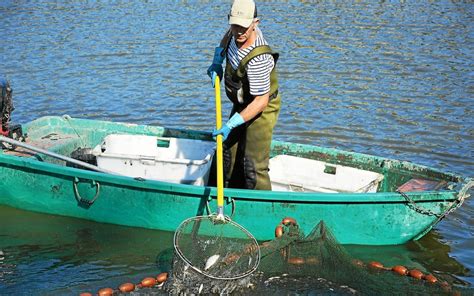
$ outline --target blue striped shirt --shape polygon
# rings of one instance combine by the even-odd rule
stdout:
[[[257,96],[267,94],[270,90],[270,74],[274,66],[274,60],[272,54],[264,54],[255,57],[248,62],[246,69],[250,87],[250,94]],[[258,46],[267,45],[262,33],[258,27],[256,29],[257,37],[254,43],[250,46],[241,50],[236,45],[234,37],[231,38],[230,44],[227,53],[227,58],[234,70],[236,70],[241,60],[253,49]]]

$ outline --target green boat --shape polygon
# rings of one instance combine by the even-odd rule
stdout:
[[[273,141],[271,155],[271,175],[274,191],[261,191],[225,188],[225,211],[235,221],[243,226],[260,241],[274,239],[276,226],[286,217],[294,218],[303,232],[308,234],[322,219],[341,244],[388,245],[419,239],[443,218],[461,205],[468,196],[473,179],[407,162],[309,145],[277,141]],[[120,166],[135,166],[136,154],[113,159],[118,167],[106,168],[92,164],[88,167],[75,165],[68,160],[75,151],[89,149],[96,158],[103,157],[104,139],[111,135],[151,136],[157,139],[157,146],[166,139],[185,139],[215,145],[208,132],[73,118],[66,116],[43,117],[22,125],[25,147],[4,143],[0,155],[0,204],[26,210],[85,219],[98,222],[169,231],[174,231],[184,219],[198,215],[205,215],[215,211],[216,187],[207,186],[207,171],[193,180],[164,181],[138,176],[125,176],[127,170],[118,173]],[[208,163],[209,159],[192,162],[198,166]],[[365,183],[351,182],[362,178]],[[118,148],[129,147],[129,143]],[[322,170],[316,175],[315,169]],[[29,149],[28,145],[39,150]]]

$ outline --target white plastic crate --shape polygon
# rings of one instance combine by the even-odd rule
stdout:
[[[102,144],[98,145],[93,149],[93,153],[97,158],[97,165],[102,168],[127,176],[177,183],[199,185],[204,185],[207,183],[211,164],[216,145],[214,142],[188,139],[169,138],[141,135],[114,134],[106,136]]]
[[[338,193],[341,192],[376,192],[379,184],[383,179],[383,175],[378,173],[354,168],[345,166],[331,164],[320,161],[287,155],[279,155],[270,159],[269,169],[269,173],[273,191],[289,191],[312,192]]]

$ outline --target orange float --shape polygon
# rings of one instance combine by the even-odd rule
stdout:
[[[360,267],[364,267],[365,265],[366,264],[362,261],[358,259],[353,259],[352,262],[353,264]]]
[[[309,257],[305,259],[305,262],[308,264],[313,265],[317,265],[319,262],[319,260],[315,257]]]
[[[253,244],[249,244],[245,246],[244,251],[244,252],[248,254],[251,253],[255,253],[258,249],[259,247],[257,245]]]
[[[384,269],[384,267],[382,263],[375,261],[371,261],[369,264],[370,267],[380,269]]]
[[[408,271],[409,270],[405,267],[400,265],[399,265],[392,267],[392,269],[391,270],[396,273],[400,275],[407,275]]]
[[[275,228],[275,237],[278,238],[282,237],[282,236],[284,232],[282,225],[281,224],[279,225]]]
[[[235,263],[240,257],[239,255],[235,253],[232,253],[228,255],[223,261],[224,263],[229,264]]]
[[[443,281],[440,283],[442,290],[443,288],[443,291],[447,292],[451,292],[451,288],[448,282],[447,281]]]
[[[297,223],[295,219],[290,217],[286,217],[282,220],[281,224],[282,224],[286,226],[292,225],[295,226],[297,225]]]
[[[135,285],[132,283],[123,283],[125,284],[121,284],[118,289],[122,292],[127,293],[132,291],[135,290]]]
[[[422,272],[416,269],[412,269],[414,270],[410,270],[408,274],[410,276],[417,279],[422,279],[424,275],[423,274]]]
[[[153,287],[156,283],[156,279],[152,277],[146,277],[148,278],[144,278],[141,282],[141,286],[144,287]]]
[[[98,293],[99,296],[109,296],[113,295],[114,291],[112,288],[103,288],[99,290]]]
[[[425,280],[430,283],[436,283],[438,281],[436,277],[435,277],[431,274],[427,274],[429,275],[426,275],[422,278]]]
[[[290,264],[297,265],[301,265],[305,263],[305,260],[301,257],[291,257],[290,259],[289,257],[287,262]]]
[[[168,279],[168,274],[167,272],[163,272],[163,273],[158,274],[156,278],[157,282],[160,284],[164,282]]]
[[[443,287],[449,287],[450,286],[448,282],[447,281],[443,281],[439,284]]]
[[[88,292],[83,292],[85,293],[81,293],[80,296],[94,296],[92,294]]]
[[[288,246],[281,248],[280,251],[280,255],[285,258],[288,258],[290,255],[290,250]]]

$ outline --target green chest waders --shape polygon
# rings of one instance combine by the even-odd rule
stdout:
[[[276,69],[276,63],[278,58],[278,54],[272,52],[269,46],[261,46],[254,48],[240,63],[236,71],[227,63],[226,67],[225,80],[226,94],[233,103],[233,107],[230,117],[236,112],[241,112],[254,98],[249,91],[250,88],[246,72],[246,65],[253,58],[262,54],[273,54],[275,65],[270,75],[270,101],[264,111],[248,122],[232,130],[228,138],[224,143],[224,177],[226,187],[265,190],[271,190],[271,185],[268,171],[270,148],[272,139],[273,129],[277,121],[280,109],[280,96],[278,93],[278,85]]]

